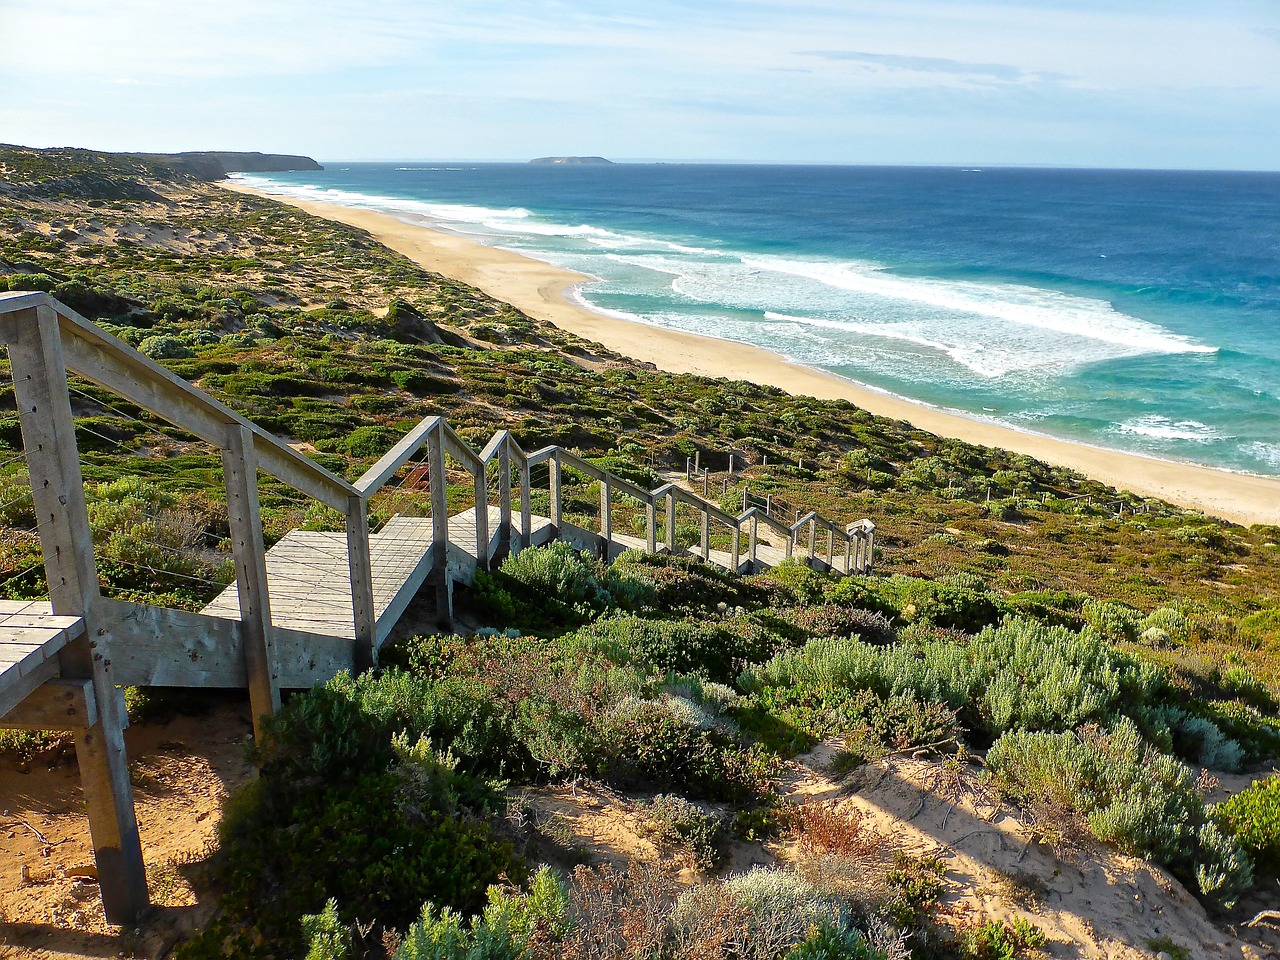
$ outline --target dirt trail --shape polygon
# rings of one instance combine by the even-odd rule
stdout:
[[[24,773],[11,762],[0,762],[0,957],[39,960],[91,957],[160,957],[189,931],[202,927],[212,911],[212,904],[198,900],[199,872],[195,865],[213,839],[225,798],[250,778],[253,769],[245,763],[245,743],[251,727],[246,703],[222,702],[202,716],[177,716],[168,722],[137,725],[126,732],[140,830],[154,909],[136,929],[106,924],[94,872],[92,850],[74,758],[51,766],[37,763]]]

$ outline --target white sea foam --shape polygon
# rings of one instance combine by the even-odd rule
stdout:
[[[1216,348],[1171,332],[1155,324],[1118,312],[1107,302],[1046,289],[1013,284],[947,280],[896,276],[871,263],[806,261],[770,257],[744,257],[747,266],[805,277],[827,286],[885,300],[937,308],[949,314],[965,314],[1104,342],[1123,348],[1126,354],[1157,353],[1214,353]]]
[[[1280,443],[1260,441],[1254,441],[1240,446],[1242,452],[1276,470],[1280,470]]]
[[[1150,414],[1115,424],[1114,431],[1161,440],[1174,440],[1204,443],[1224,439],[1221,433],[1211,426],[1192,419],[1176,420],[1157,414]]]

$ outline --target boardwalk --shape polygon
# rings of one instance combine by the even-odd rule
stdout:
[[[441,417],[426,417],[354,483],[340,477],[43,293],[0,293],[0,341],[7,349],[49,596],[44,602],[0,601],[0,727],[73,732],[106,915],[114,923],[129,923],[148,907],[149,898],[124,739],[123,685],[246,688],[256,735],[281,702],[281,691],[321,684],[342,670],[361,671],[376,667],[380,648],[415,596],[433,596],[441,630],[452,628],[452,588],[524,547],[560,540],[609,558],[627,549],[675,552],[679,510],[698,519],[699,543],[687,551],[735,572],[763,569],[787,558],[843,573],[868,572],[874,558],[874,525],[865,520],[842,526],[811,511],[788,523],[745,500],[739,515],[673,482],[646,490],[555,444],[528,453],[503,429],[478,452]],[[221,451],[235,582],[199,613],[102,596],[67,379],[69,371]],[[344,518],[342,533],[293,530],[265,551],[258,495],[258,476],[264,473]],[[368,525],[374,497],[405,471],[428,486],[429,516],[397,516],[372,533]],[[562,517],[564,472],[599,492],[598,529],[586,529]],[[619,497],[642,509],[643,538],[614,532],[615,502]],[[471,478],[472,506],[450,512],[449,460]],[[535,467],[550,516],[532,514]]]

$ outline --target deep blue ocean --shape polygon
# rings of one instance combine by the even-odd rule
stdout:
[[[1022,429],[1123,450],[1261,474],[1280,475],[1280,173],[1254,173],[660,164],[596,166],[404,162],[331,164],[322,172],[242,176],[245,181],[274,192],[377,209],[455,231],[599,278],[577,294],[592,308],[637,321],[751,343],[894,394]]]

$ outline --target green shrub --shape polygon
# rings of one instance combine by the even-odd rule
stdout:
[[[1213,808],[1214,818],[1228,834],[1236,838],[1260,871],[1280,874],[1280,775],[1274,775],[1250,786]]]
[[[250,956],[301,953],[301,917],[322,911],[331,897],[339,902],[344,922],[363,921],[406,926],[426,898],[462,909],[478,909],[485,889],[503,875],[519,879],[524,869],[509,845],[494,838],[488,825],[461,805],[463,798],[483,796],[450,753],[437,751],[418,731],[438,720],[430,686],[394,672],[379,678],[340,675],[327,685],[290,701],[271,721],[259,754],[262,766],[259,778],[229,802],[220,830],[221,918],[188,946],[196,957],[203,951]]]
[[[1054,804],[1081,812],[1094,835],[1128,853],[1157,861],[1189,881],[1198,875],[1203,893],[1229,903],[1251,882],[1247,860],[1215,831],[1205,831],[1206,812],[1193,775],[1186,767],[1149,745],[1129,718],[1121,718],[1110,733],[1094,728],[1060,734],[1016,732],[1003,735],[989,750],[986,763],[1000,789],[1015,797]]]
[[[961,722],[970,730],[994,736],[1013,729],[1065,730],[1085,722],[1107,720],[1122,712],[1137,712],[1164,694],[1165,685],[1160,671],[1112,649],[1088,629],[1079,633],[1013,618],[960,644],[950,637],[928,635],[918,642],[876,647],[854,640],[816,639],[800,650],[780,653],[766,664],[748,671],[739,679],[745,689],[759,692],[769,688],[790,688],[792,697],[807,689],[820,699],[866,687],[883,699],[905,695],[928,703],[946,703],[960,714]]]
[[[961,938],[960,945],[966,960],[1015,960],[1038,953],[1038,948],[1046,943],[1045,934],[1021,917],[1009,921],[989,920],[967,931]]]
[[[715,681],[729,681],[749,664],[768,658],[781,645],[776,637],[750,619],[724,620],[654,620],[632,615],[600,619],[577,633],[581,641],[620,662],[647,666],[661,673],[696,674],[703,678]]]
[[[723,816],[706,811],[676,794],[658,794],[653,798],[648,811],[659,839],[678,844],[687,849],[697,867],[704,870],[713,869],[723,861],[727,833]]]
[[[388,451],[399,441],[400,437],[395,431],[385,427],[373,425],[358,426],[340,441],[339,449],[352,458],[365,459],[380,457]]]
[[[786,953],[784,960],[888,960],[888,953],[872,947],[858,931],[852,928],[828,923],[823,923],[811,931],[807,938]]]
[[[305,915],[301,919],[302,934],[308,945],[308,951],[304,960],[347,960],[351,955],[353,944],[351,928],[340,920],[336,899],[330,898],[321,914]]]

